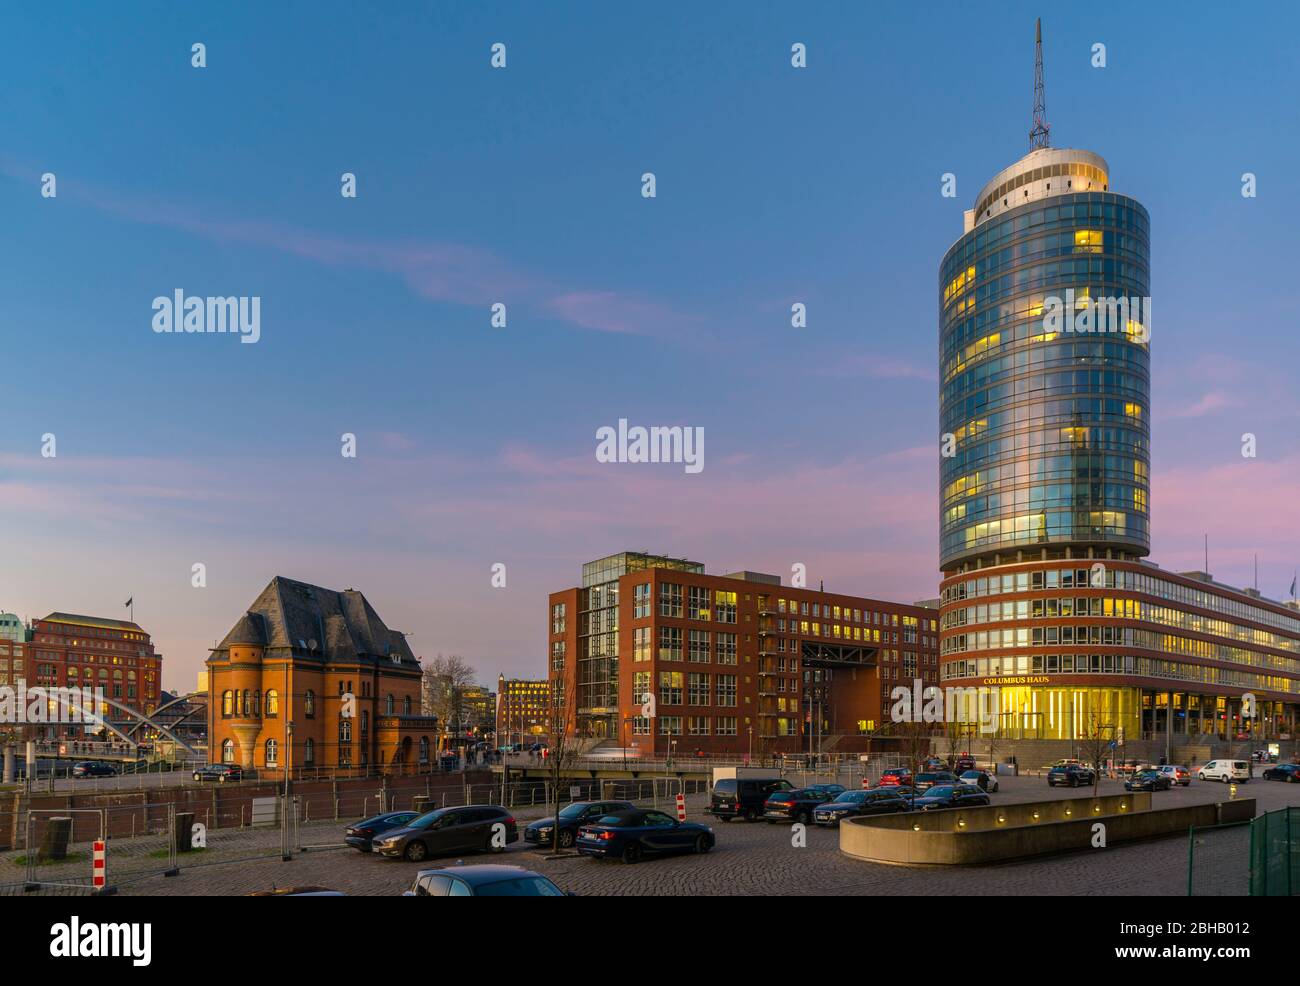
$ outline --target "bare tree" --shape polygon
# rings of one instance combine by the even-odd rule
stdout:
[[[896,724],[895,734],[902,740],[903,750],[911,772],[911,793],[909,797],[912,807],[915,807],[916,787],[916,779],[921,772],[925,760],[930,756],[933,737],[933,726],[923,721],[918,713],[912,719]]]
[[[1080,741],[1080,750],[1093,769],[1094,775],[1094,797],[1098,792],[1101,763],[1110,748],[1115,732],[1114,724],[1103,720],[1098,713],[1090,713],[1085,727],[1084,734]]]
[[[578,747],[575,737],[571,736],[571,722],[569,706],[562,691],[557,695],[552,692],[550,724],[550,743],[547,753],[547,764],[551,791],[553,824],[552,829],[552,855],[560,855],[560,831],[559,816],[562,802],[561,789],[567,770],[576,759]]]
[[[422,713],[437,716],[444,731],[450,730],[453,737],[461,725],[465,714],[465,690],[476,683],[476,673],[473,667],[458,654],[444,657],[441,653],[423,666],[421,697]]]

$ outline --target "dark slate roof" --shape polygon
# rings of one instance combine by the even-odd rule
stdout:
[[[265,646],[267,641],[264,626],[264,621],[260,613],[248,612],[243,615],[231,631],[227,634],[222,646],[235,645],[254,645]]]
[[[227,652],[230,645],[257,644],[272,649],[284,649],[305,657],[322,657],[327,661],[381,660],[391,662],[396,655],[402,664],[413,666],[418,664],[403,635],[387,627],[360,591],[352,589],[337,591],[277,576],[267,586],[214,650],[214,656]]]

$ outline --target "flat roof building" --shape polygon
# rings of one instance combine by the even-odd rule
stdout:
[[[574,736],[633,749],[644,755],[700,753],[763,756],[809,750],[852,749],[881,728],[890,689],[919,679],[926,685],[938,683],[937,613],[934,609],[782,584],[779,577],[751,572],[709,576],[699,562],[626,552],[584,566],[584,585],[550,594],[548,616],[551,683],[559,728]]]

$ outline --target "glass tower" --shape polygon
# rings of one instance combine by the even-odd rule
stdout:
[[[940,475],[940,558],[945,571],[1057,557],[1138,558],[1149,553],[1149,215],[1138,201],[1110,191],[1107,162],[1088,151],[1039,147],[993,178],[965,214],[965,232],[946,253],[939,272],[940,338],[940,430],[944,439]]]

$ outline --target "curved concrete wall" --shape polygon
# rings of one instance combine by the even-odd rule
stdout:
[[[840,850],[850,856],[868,861],[907,865],[953,865],[986,863],[1092,848],[1095,822],[1104,823],[1106,845],[1187,832],[1188,827],[1247,820],[1255,815],[1254,799],[1151,810],[1151,793],[1138,793],[1032,803],[908,813],[880,817],[847,819],[840,826]]]

